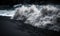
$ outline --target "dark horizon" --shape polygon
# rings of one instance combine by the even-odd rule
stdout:
[[[52,4],[50,3],[55,4],[60,4],[60,1],[56,0],[52,1],[54,0],[1,0],[0,3],[0,5],[10,5],[11,6],[17,4],[40,4],[38,5],[43,4]]]

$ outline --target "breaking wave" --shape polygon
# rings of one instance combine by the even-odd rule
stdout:
[[[57,23],[56,19],[57,21],[57,18],[60,18],[60,8],[59,7],[60,5],[23,5],[19,4],[21,5],[14,5],[14,9],[15,8],[12,13],[12,11],[8,12],[10,11],[6,12],[6,13],[10,15],[11,19],[19,20],[26,21],[24,23],[30,24],[36,27],[42,28],[46,28],[50,30],[60,31],[58,30],[60,30],[60,26],[56,24],[59,24],[60,24],[60,23]],[[2,14],[5,16],[7,14]],[[1,13],[0,15],[2,15]],[[57,6],[58,6],[58,7],[57,8]]]

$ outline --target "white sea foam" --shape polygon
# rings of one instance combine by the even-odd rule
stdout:
[[[17,7],[17,8],[15,8],[15,10],[11,11],[4,10],[3,13],[0,13],[0,15],[3,15],[3,16],[10,16],[11,17],[11,19],[15,19],[15,20],[22,20],[23,21],[24,19],[26,19],[24,23],[30,24],[37,27],[45,28],[47,26],[47,24],[54,24],[57,21],[55,20],[57,17],[60,17],[60,8],[57,8],[56,6],[53,6],[53,5],[27,5],[27,6],[26,5],[15,5],[14,7]],[[2,12],[1,10],[0,12]],[[18,7],[17,6],[18,6]],[[7,15],[8,14],[8,15]],[[52,27],[51,28],[52,28]]]
[[[20,8],[17,9],[16,13],[19,13],[14,16],[16,18],[16,20],[22,20],[26,18],[26,19],[24,23],[30,24],[37,27],[45,28],[47,26],[47,24],[54,24],[57,21],[55,19],[57,18],[57,14],[60,17],[59,14],[60,13],[60,9],[52,5],[31,5],[29,7],[27,7],[28,6],[22,5]],[[23,16],[25,16],[23,17]],[[24,18],[24,17],[26,17]],[[17,17],[18,16],[18,17]]]

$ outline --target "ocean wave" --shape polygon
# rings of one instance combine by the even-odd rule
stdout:
[[[4,16],[9,16],[7,15],[8,13],[11,18],[12,19],[26,21],[24,23],[30,24],[36,27],[41,28],[46,28],[50,30],[52,29],[55,30],[59,31],[60,29],[60,25],[59,27],[56,23],[58,22],[56,21],[58,17],[59,19],[60,17],[60,8],[59,7],[60,5],[23,5],[19,4],[21,5],[14,5],[14,9],[15,8],[13,11],[9,11],[5,10],[4,12],[5,12],[4,14],[1,10],[0,12],[2,12]],[[2,15],[1,13],[0,15]],[[57,8],[57,6],[58,6],[58,7]],[[51,26],[48,26],[49,25]],[[57,28],[58,28],[58,29],[57,30]]]

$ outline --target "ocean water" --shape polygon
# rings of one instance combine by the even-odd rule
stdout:
[[[60,18],[60,6],[59,8],[60,5],[37,5],[31,4],[33,5],[26,5],[18,4],[13,6],[14,10],[5,10],[7,9],[3,10],[0,10],[0,16],[4,16],[11,17],[10,19],[20,20],[24,21],[25,18],[25,22],[24,23],[30,24],[36,27],[41,28],[45,28],[50,30],[59,31],[60,31],[60,26],[56,24],[59,24],[60,24],[60,23],[57,23],[56,19],[57,21],[57,18]]]

